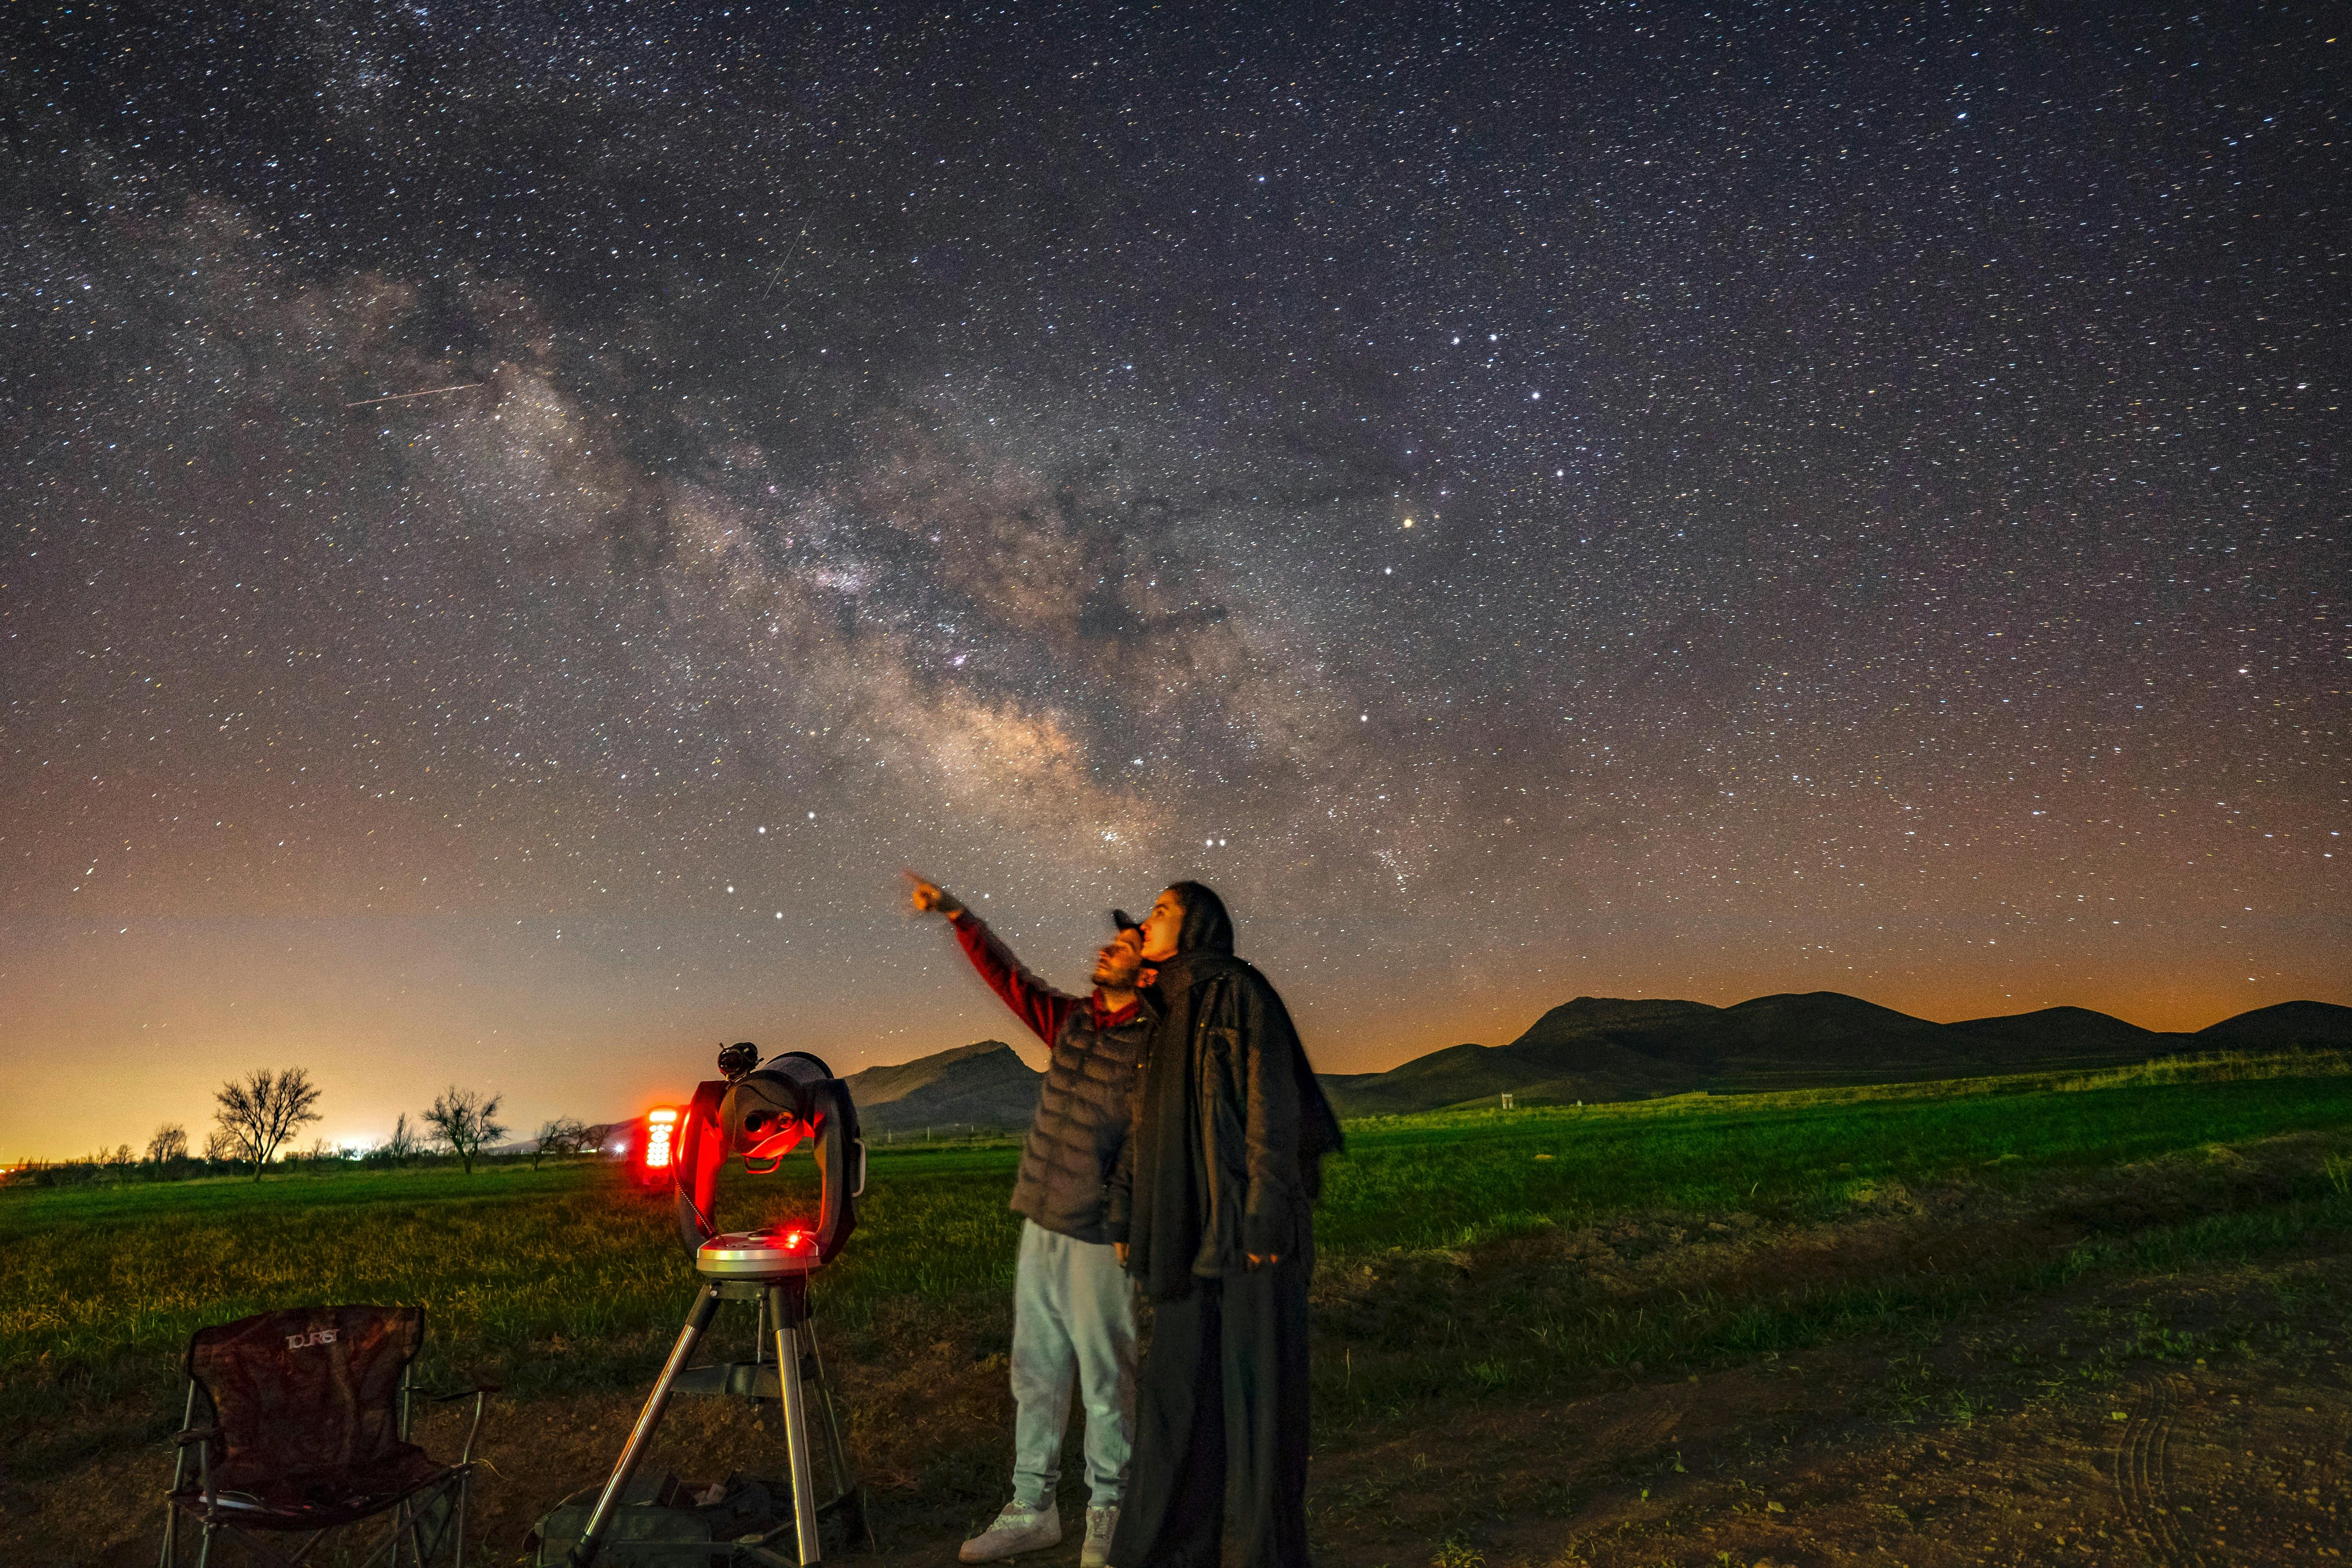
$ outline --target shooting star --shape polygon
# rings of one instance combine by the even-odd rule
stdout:
[[[382,396],[376,398],[349,402],[344,405],[347,408],[368,405],[387,401],[400,400],[475,388],[484,385],[484,383],[472,383]]]

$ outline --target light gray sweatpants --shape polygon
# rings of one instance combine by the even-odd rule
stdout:
[[[1035,1507],[1051,1501],[1060,1477],[1060,1458],[1075,1373],[1086,1415],[1084,1447],[1092,1508],[1117,1505],[1124,1490],[1133,1436],[1137,1336],[1129,1284],[1111,1245],[1080,1242],[1024,1220],[1018,1256],[1010,1379],[1015,1404],[1013,1494],[1018,1501]]]

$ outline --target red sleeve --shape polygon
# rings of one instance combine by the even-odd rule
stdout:
[[[958,912],[950,921],[966,955],[982,977],[1014,1014],[1044,1041],[1050,1045],[1072,1009],[1084,1004],[1084,1000],[1056,992],[1028,973],[984,922],[966,910]]]

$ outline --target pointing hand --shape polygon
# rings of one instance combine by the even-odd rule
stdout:
[[[910,884],[910,893],[913,908],[919,913],[937,911],[951,918],[963,911],[964,906],[945,889],[909,869],[903,873]]]

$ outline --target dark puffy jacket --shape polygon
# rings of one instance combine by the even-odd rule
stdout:
[[[1106,1226],[1106,1184],[1127,1140],[1135,1073],[1150,1028],[1137,1007],[1106,1013],[1096,996],[1074,997],[1047,987],[1026,972],[984,923],[966,910],[954,917],[953,926],[968,957],[994,991],[1049,1047],[1050,1058],[1009,1206],[1041,1226],[1080,1241],[1100,1244],[1110,1240]]]

